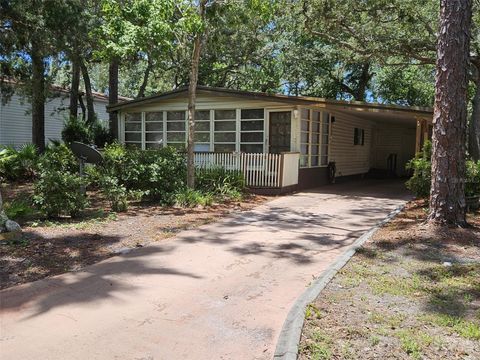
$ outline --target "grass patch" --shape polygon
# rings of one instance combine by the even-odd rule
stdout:
[[[431,314],[427,315],[419,316],[419,320],[432,325],[436,325],[441,326],[450,330],[454,332],[460,336],[467,339],[476,340],[480,340],[480,322],[470,321],[456,316],[445,314]],[[477,313],[480,315],[480,312]]]
[[[301,352],[308,355],[308,358],[314,360],[328,360],[332,358],[332,346],[333,342],[331,337],[321,330],[317,329],[311,333],[308,342],[301,347]]]

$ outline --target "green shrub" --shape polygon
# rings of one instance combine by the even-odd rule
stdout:
[[[175,197],[175,193],[185,185],[186,171],[185,158],[174,149],[169,147],[163,149],[143,151],[135,149],[127,149],[122,145],[116,143],[105,146],[104,157],[103,172],[109,176],[116,178],[119,184],[125,187],[128,192],[135,191],[141,191],[144,198],[151,200],[158,201],[162,204],[167,205],[174,203]]]
[[[422,152],[418,153],[415,157],[407,163],[406,168],[413,171],[413,175],[406,183],[407,188],[413,192],[416,197],[425,197],[429,196],[431,184],[431,153],[432,153],[430,141],[426,141],[422,149]]]
[[[18,150],[12,147],[5,147],[0,150],[0,177],[13,181],[24,180],[28,180],[33,178],[37,170],[38,155],[36,147],[32,144],[25,144]]]
[[[127,190],[124,186],[120,185],[117,178],[110,176],[103,176],[100,180],[100,190],[102,193],[110,203],[112,210],[116,212],[122,212],[127,210],[128,208]]]
[[[4,203],[4,210],[7,217],[14,220],[22,217],[26,217],[31,216],[35,212],[31,205],[33,205],[31,200],[24,197],[21,197]]]
[[[199,205],[204,206],[209,206],[213,204],[214,198],[213,194],[209,193],[203,193],[199,191],[188,188],[184,188],[175,194],[175,204],[182,207],[194,207]]]
[[[76,141],[81,142],[89,145],[92,141],[92,137],[91,130],[89,126],[86,122],[79,118],[69,117],[64,123],[64,127],[61,134],[62,139],[65,143],[69,144]]]
[[[468,160],[466,164],[466,177],[465,192],[466,196],[471,196],[480,195],[480,160],[476,162],[472,160]]]
[[[113,143],[115,139],[107,127],[103,125],[100,121],[96,121],[91,127],[91,132],[92,140],[95,145],[100,148],[104,148],[107,144],[109,144]]]
[[[54,171],[67,172],[74,173],[78,172],[79,168],[78,162],[75,156],[71,150],[67,145],[63,144],[56,145],[51,145],[47,147],[47,148],[40,158],[38,165],[38,167],[41,172]]]
[[[49,217],[56,217],[62,215],[66,215],[75,216],[88,205],[87,197],[82,189],[87,185],[85,179],[74,173],[49,169],[40,173],[40,176],[34,187],[34,202],[37,207]]]
[[[197,171],[196,178],[196,188],[202,192],[207,193],[212,193],[215,197],[221,201],[230,200],[240,200],[242,197],[245,190],[245,181],[242,173],[238,171],[232,171],[221,168],[215,168],[213,169],[203,170]]]

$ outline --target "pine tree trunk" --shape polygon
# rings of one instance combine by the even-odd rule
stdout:
[[[109,68],[109,105],[113,105],[118,103],[118,86],[119,66],[119,62],[118,58],[114,58],[110,61]],[[118,139],[119,137],[118,120],[118,116],[116,112],[109,112],[109,123],[110,131],[113,136]]]
[[[69,112],[71,118],[77,118],[78,114],[78,102],[79,94],[80,72],[80,68],[78,62],[75,58],[72,62],[72,78],[71,82],[70,95]]]
[[[472,158],[476,161],[480,160],[480,60],[478,64],[475,68],[476,72],[475,83],[476,88],[474,97],[472,103],[472,116],[470,121],[469,130],[469,153]]]
[[[194,153],[195,118],[196,89],[198,80],[198,73],[201,51],[203,33],[198,33],[195,37],[193,49],[188,93],[188,132],[187,155],[187,186],[193,189],[195,186],[195,176]],[[204,19],[205,9],[205,1],[201,0],[199,6],[199,12],[202,19]]]
[[[432,156],[432,182],[430,198],[430,212],[428,218],[431,223],[443,225],[466,226],[465,183],[465,163],[467,112],[467,73],[469,50],[469,42],[472,4],[470,0],[441,0],[439,36],[437,46],[437,56],[435,90],[435,100],[433,121]]]
[[[82,59],[80,62],[80,66],[84,82],[85,89],[85,93],[87,109],[87,122],[88,124],[92,124],[95,122],[96,118],[93,95],[92,90],[90,78],[88,73],[88,69],[85,63]]]
[[[32,60],[32,136],[32,142],[37,148],[41,154],[45,149],[45,85],[44,70],[45,70],[43,58],[34,41],[32,48],[31,56]]]

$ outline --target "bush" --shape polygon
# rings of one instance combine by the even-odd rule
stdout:
[[[408,162],[406,166],[407,170],[412,170],[413,174],[411,178],[406,182],[406,187],[413,192],[416,197],[425,197],[429,196],[431,184],[431,141],[426,141],[422,149],[422,152],[418,153],[413,159]]]
[[[73,117],[69,117],[64,123],[64,127],[61,133],[62,139],[65,143],[70,144],[75,141],[80,142],[87,144],[91,144],[92,140],[91,130],[87,123],[81,119]]]
[[[26,217],[31,216],[35,212],[32,206],[32,202],[30,198],[21,197],[13,200],[10,202],[4,202],[4,210],[7,217],[11,219],[17,219],[21,217]]]
[[[38,154],[35,145],[31,144],[25,144],[18,150],[12,147],[5,147],[0,150],[0,177],[13,181],[33,179],[37,170]]]
[[[213,194],[209,193],[203,193],[199,191],[188,188],[185,188],[175,194],[175,204],[182,207],[194,207],[199,205],[204,206],[209,206],[213,204],[214,198]]]
[[[79,171],[79,165],[77,160],[75,156],[71,150],[67,145],[63,144],[57,144],[48,146],[44,153],[40,158],[38,164],[38,168],[41,172],[54,171],[66,172],[75,173]]]
[[[471,196],[480,195],[480,160],[476,162],[472,160],[468,160],[466,164],[466,177],[465,192],[466,196]]]
[[[165,205],[169,205],[175,202],[175,194],[179,189],[184,188],[186,175],[186,167],[184,157],[174,149],[169,147],[163,149],[143,151],[134,149],[127,149],[122,145],[116,143],[106,146],[104,153],[104,163],[103,167],[104,174],[116,178],[119,184],[125,187],[128,192],[142,192],[144,198],[157,201]]]
[[[101,192],[110,203],[112,210],[116,212],[122,212],[127,210],[128,208],[127,190],[124,186],[120,185],[117,178],[109,176],[102,176],[99,183]]]
[[[241,199],[245,190],[245,181],[242,173],[238,171],[232,171],[221,168],[216,168],[212,169],[197,171],[196,182],[196,188],[204,193],[211,193],[217,198],[222,201],[229,200],[237,200]]]
[[[34,202],[37,207],[49,217],[56,217],[62,215],[69,215],[74,217],[88,205],[87,197],[82,189],[87,185],[85,179],[76,174],[72,173],[55,170],[47,170],[40,173],[39,180],[35,183],[34,190]]]
[[[100,121],[96,121],[91,127],[91,132],[92,140],[96,147],[103,148],[108,144],[109,144],[113,143],[115,139],[107,127],[103,125]]]
[[[81,177],[77,174],[79,166],[76,159],[71,150],[64,144],[59,145],[49,146],[45,152],[40,158],[39,165],[39,177],[34,186],[34,204],[49,217],[54,217],[62,215],[68,215],[75,216],[88,205],[84,190],[87,184],[87,179]]]

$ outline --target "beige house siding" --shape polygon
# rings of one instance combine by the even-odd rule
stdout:
[[[415,137],[416,129],[396,125],[376,124],[373,129],[372,150],[372,168],[381,169],[387,169],[387,159],[390,154],[397,154],[397,164],[396,171],[398,175],[406,175],[405,165],[415,155]]]
[[[332,113],[335,117],[335,122],[331,125],[330,152],[329,160],[336,162],[337,176],[346,176],[367,173],[370,168],[370,158],[372,135],[372,122],[342,113]],[[354,145],[354,128],[360,128],[365,130],[365,140],[364,145]]]

